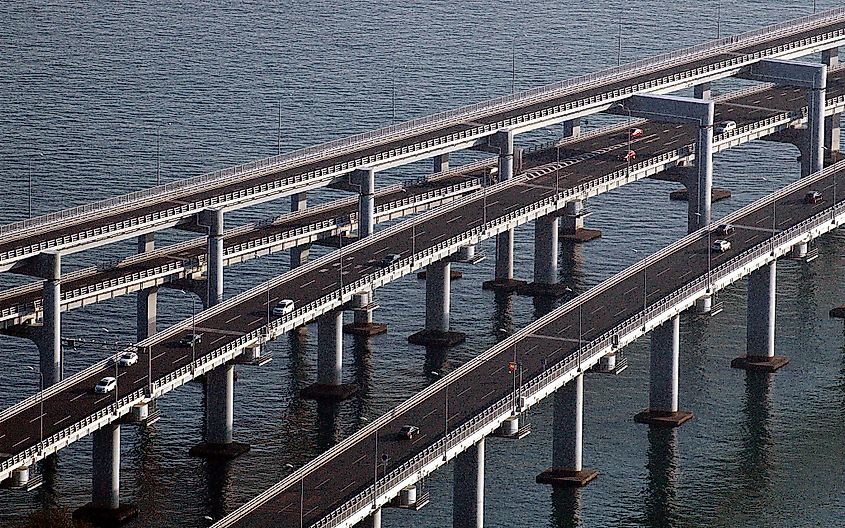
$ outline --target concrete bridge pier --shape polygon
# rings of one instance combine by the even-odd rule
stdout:
[[[354,174],[355,179],[359,185],[359,213],[358,236],[361,238],[372,235],[374,231],[375,222],[374,218],[375,208],[374,196],[375,190],[375,170],[370,168],[357,169]]]
[[[773,372],[786,365],[790,361],[786,356],[775,356],[775,319],[776,297],[776,260],[769,264],[750,273],[748,281],[747,336],[747,355],[732,360],[731,367],[750,371]]]
[[[141,341],[156,333],[157,305],[157,297],[158,287],[152,287],[141,290],[137,292],[137,340]],[[153,251],[155,247],[155,236],[153,232],[148,234],[140,235],[137,239],[138,253],[144,253]]]
[[[582,468],[583,386],[584,374],[580,373],[572,380],[557,391],[554,396],[554,421],[552,466],[536,477],[537,484],[549,484],[556,487],[583,487],[598,476],[595,470]]]
[[[59,382],[63,379],[63,354],[61,340],[61,253],[49,251],[39,255],[33,267],[31,275],[37,277],[45,279],[44,284],[42,307],[42,324],[24,328],[21,335],[30,339],[36,344],[39,351],[39,366],[40,372],[43,377],[43,386],[46,388]]]
[[[455,460],[453,483],[453,528],[484,528],[484,482],[485,460],[485,441],[483,437],[479,442],[457,456]]]
[[[117,525],[125,523],[135,517],[139,510],[133,505],[120,503],[120,424],[112,423],[92,433],[93,444],[92,485],[92,502],[76,510],[72,516],[76,519],[81,519],[97,525]]]
[[[568,120],[563,123],[564,128],[562,136],[565,138],[574,137],[580,136],[581,132],[581,120],[582,119],[578,118]]]
[[[307,263],[309,256],[310,244],[307,244],[296,247],[290,249],[290,270]],[[295,212],[305,210],[307,207],[307,192],[304,191],[291,196],[291,212]]]
[[[222,209],[206,209],[200,213],[200,224],[208,229],[207,244],[207,282],[208,292],[207,307],[215,306],[223,301],[223,237],[224,221]]]
[[[823,64],[814,64],[789,60],[767,59],[754,64],[747,70],[737,76],[761,82],[768,82],[808,89],[807,95],[809,108],[807,134],[798,145],[801,152],[801,167],[802,177],[822,170],[824,164],[825,116],[825,110],[827,75],[827,66]],[[828,61],[834,60],[831,56]]]
[[[359,528],[381,528],[381,508],[377,508],[371,515],[360,522],[356,525],[361,527]]]
[[[635,415],[634,422],[661,427],[678,427],[693,417],[691,411],[678,411],[679,361],[679,316],[676,316],[654,329],[651,336],[649,401],[649,408]]]
[[[440,347],[450,347],[464,342],[466,337],[465,333],[451,331],[450,326],[451,267],[451,263],[447,258],[430,264],[426,268],[426,321],[424,329],[407,337],[410,343],[427,346]]]
[[[834,153],[838,154],[840,152],[841,138],[840,130],[842,113],[838,113],[825,118],[824,132],[825,134],[824,145],[829,155]],[[839,57],[839,47],[822,52],[822,63],[825,64],[829,71],[833,68],[838,67],[840,62]]]
[[[371,291],[356,293],[353,297],[352,309],[353,313],[353,323],[349,324],[343,326],[343,332],[354,335],[370,337],[387,332],[388,328],[386,324],[382,323],[377,323],[373,321],[373,313],[375,309],[374,298],[374,293],[371,289]]]
[[[495,276],[493,281],[486,281],[482,284],[484,289],[507,292],[512,292],[525,282],[514,279],[513,261],[514,241],[514,230],[511,228],[497,235],[496,244]],[[514,133],[510,130],[501,130],[490,138],[490,145],[499,150],[497,181],[510,180],[514,174]]]
[[[559,297],[571,290],[558,282],[559,225],[559,217],[552,215],[536,218],[534,225],[535,229],[534,240],[534,281],[519,289],[518,293],[541,297]]]
[[[433,174],[437,174],[449,170],[449,153],[445,153],[433,157]]]
[[[343,371],[343,335],[342,331],[343,313],[341,309],[318,316],[317,323],[318,354],[317,361],[317,381],[302,390],[300,396],[307,399],[324,400],[341,400],[349,398],[357,392],[357,386],[353,384],[346,384],[342,383]]]
[[[561,228],[563,240],[572,243],[583,243],[601,237],[601,230],[591,229],[584,228],[584,220],[587,214],[583,200],[577,200],[572,202],[568,202],[564,208],[562,216],[563,222]]]

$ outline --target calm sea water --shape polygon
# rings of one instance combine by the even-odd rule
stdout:
[[[0,117],[0,224],[27,218],[29,174],[35,215],[151,186],[156,180],[156,135],[163,182],[277,153],[280,105],[283,152],[376,127],[394,120],[402,120],[511,92],[513,49],[516,90],[616,65],[620,20],[623,63],[716,37],[718,2],[481,1],[396,3],[382,0],[348,2],[149,2],[141,3],[6,2],[0,5],[0,92],[3,101]],[[840,526],[845,508],[845,370],[842,323],[828,319],[827,310],[845,298],[840,268],[845,236],[832,234],[821,242],[821,257],[810,265],[786,262],[779,265],[777,349],[793,362],[773,377],[754,378],[728,367],[730,359],[744,353],[745,288],[742,282],[724,292],[725,311],[713,320],[682,322],[681,405],[697,417],[674,433],[655,433],[631,420],[647,403],[648,339],[626,349],[632,366],[620,376],[589,376],[586,382],[585,465],[600,470],[601,477],[580,492],[555,494],[533,480],[550,463],[552,405],[545,403],[530,411],[534,432],[522,442],[488,441],[486,520],[487,526]],[[499,303],[479,283],[493,274],[490,258],[453,283],[453,326],[468,333],[466,344],[436,355],[405,341],[424,320],[424,284],[409,277],[380,290],[378,320],[389,323],[391,332],[367,342],[346,341],[346,376],[365,388],[357,399],[326,408],[296,399],[297,390],[316,378],[314,331],[302,342],[277,341],[269,366],[240,369],[236,392],[236,437],[253,445],[253,451],[229,464],[215,464],[187,457],[187,450],[201,438],[202,402],[199,384],[189,384],[159,402],[163,418],[151,429],[123,428],[121,498],[139,504],[141,515],[131,526],[204,526],[282,478],[285,464],[298,466],[428,384],[434,371],[453,369],[496,342],[495,328],[520,328],[549,309],[521,296]],[[603,229],[604,237],[581,247],[562,247],[562,279],[581,292],[685,233],[685,206],[667,201],[672,184],[646,181],[607,194],[590,202],[589,225]],[[716,157],[715,181],[734,195],[713,207],[722,216],[797,177],[796,151],[785,145],[754,143]],[[12,522],[45,505],[77,507],[90,500],[90,438],[61,451],[54,477],[36,493],[0,493],[0,522]],[[813,12],[811,0],[722,0],[721,29],[723,36]],[[66,314],[65,336],[109,335],[120,341],[134,338],[134,296]],[[0,340],[0,406],[5,407],[36,390],[37,381],[22,366],[37,364],[37,351],[32,343],[3,336]],[[451,523],[451,468],[446,468],[426,480],[433,502],[420,512],[385,511],[384,526],[445,526]],[[233,267],[225,272],[228,296],[288,268],[285,254]],[[160,292],[160,328],[190,315],[191,302],[186,294]],[[67,270],[119,257],[134,251],[133,243],[124,243],[66,258]],[[517,275],[530,276],[532,227],[517,230]],[[229,226],[287,210],[284,200],[227,216]],[[67,352],[66,375],[76,372],[108,352],[82,349]],[[428,172],[428,163],[383,174],[384,183]],[[162,245],[188,236],[173,232],[160,235]],[[23,283],[27,279],[5,274],[1,286]],[[548,138],[552,131],[519,140],[527,144]],[[714,88],[724,92],[742,83],[720,82]],[[339,196],[326,191],[309,199],[316,202]],[[838,7],[839,2],[818,0],[818,9]],[[586,128],[608,121],[593,117]]]

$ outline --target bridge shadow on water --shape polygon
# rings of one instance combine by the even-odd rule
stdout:
[[[581,490],[577,488],[554,488],[552,492],[552,511],[550,519],[550,526],[557,528],[574,528],[582,525],[581,510]]]
[[[644,501],[644,526],[656,528],[666,528],[678,525],[676,496],[677,490],[678,464],[678,452],[677,429],[671,428],[648,427],[648,436],[647,468],[648,472]]]

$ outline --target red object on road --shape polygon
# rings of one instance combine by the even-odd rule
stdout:
[[[514,373],[516,370],[516,363],[512,361],[508,363],[508,369],[510,373]]]

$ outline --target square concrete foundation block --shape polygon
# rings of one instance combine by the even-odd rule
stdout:
[[[731,193],[729,190],[720,188],[713,188],[711,192],[711,202],[714,203],[731,197]],[[670,192],[670,200],[675,201],[688,201],[688,189],[684,188]]]
[[[386,324],[378,323],[352,323],[343,325],[343,332],[347,334],[368,337],[370,337],[388,332],[388,327]]]
[[[572,293],[572,289],[564,284],[557,283],[553,284],[532,282],[527,284],[522,285],[517,289],[517,293],[521,295],[536,297],[544,297],[557,298],[562,297],[569,293]]]
[[[536,478],[537,484],[547,484],[556,487],[564,487],[568,488],[579,487],[584,487],[598,476],[598,471],[590,469],[583,469],[579,471],[568,469],[551,467],[540,474]]]
[[[466,340],[466,333],[450,331],[445,332],[433,330],[423,330],[413,334],[408,337],[409,342],[417,345],[444,348],[452,347],[462,343]]]
[[[785,356],[759,357],[758,356],[742,356],[731,361],[731,367],[748,371],[772,373],[783,367],[789,363],[789,358]]]
[[[647,409],[633,416],[636,423],[646,424],[652,426],[667,428],[673,428],[678,427],[693,418],[693,413],[688,411],[667,412],[657,411],[652,411]]]
[[[489,290],[507,293],[515,292],[520,286],[526,284],[525,281],[514,279],[497,279],[483,282],[482,286],[484,290]]]
[[[345,384],[335,385],[314,383],[305,388],[300,391],[300,396],[304,399],[327,401],[340,401],[348,399],[358,392],[358,387],[354,384]]]
[[[233,442],[226,444],[219,444],[201,443],[193,447],[189,451],[190,456],[213,459],[228,460],[236,458],[246,453],[250,450],[250,445],[245,443],[237,442]]]
[[[578,230],[573,234],[561,234],[559,238],[561,242],[578,243],[584,243],[597,238],[601,237],[602,233],[601,230],[583,228]]]
[[[73,519],[85,522],[95,526],[106,528],[120,526],[134,519],[138,514],[138,510],[136,506],[129,504],[121,504],[117,509],[103,508],[95,508],[91,502],[73,512]]]

